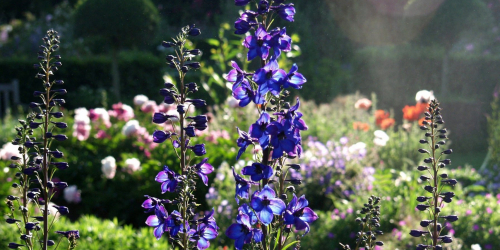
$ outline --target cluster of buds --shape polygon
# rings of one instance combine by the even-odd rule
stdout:
[[[56,170],[63,170],[68,168],[68,163],[59,161],[63,157],[63,153],[58,150],[51,150],[50,146],[53,141],[63,141],[67,139],[67,135],[55,133],[57,130],[67,128],[67,123],[57,121],[57,119],[63,117],[63,113],[56,109],[66,101],[58,96],[66,94],[66,89],[54,89],[55,86],[63,84],[63,80],[54,80],[50,78],[62,65],[60,55],[53,55],[59,48],[59,36],[55,30],[49,30],[43,39],[44,43],[38,52],[39,63],[33,66],[41,71],[34,76],[42,80],[44,91],[35,91],[34,96],[40,98],[42,102],[33,102],[29,105],[33,112],[28,115],[26,120],[19,120],[20,126],[16,128],[17,136],[11,144],[19,146],[19,156],[12,156],[13,163],[9,167],[17,170],[16,180],[12,185],[20,196],[9,195],[7,203],[11,211],[8,216],[7,223],[16,225],[19,230],[23,244],[9,243],[8,247],[14,249],[25,247],[31,250],[38,246],[44,250],[51,246],[56,245],[54,241],[49,239],[49,231],[55,220],[49,220],[50,211],[54,211],[52,216],[69,214],[68,207],[54,205],[50,201],[54,193],[69,186],[66,182],[53,182],[51,179]],[[28,207],[33,206],[40,209],[42,215],[34,215]],[[20,216],[16,217],[15,202],[19,208]],[[40,134],[39,139],[34,136],[36,133]],[[75,242],[70,249],[77,247]],[[74,231],[77,236],[79,231]]]
[[[447,130],[441,127],[444,122],[441,113],[441,109],[437,100],[433,99],[430,103],[428,110],[425,114],[425,119],[420,129],[425,131],[425,139],[420,140],[421,144],[428,145],[428,149],[420,148],[419,152],[428,156],[423,162],[429,165],[422,165],[417,167],[418,171],[426,172],[430,175],[424,175],[420,176],[420,180],[425,184],[424,189],[430,196],[420,196],[416,198],[419,203],[416,208],[420,211],[428,211],[431,218],[422,220],[420,225],[427,230],[411,230],[410,235],[414,237],[423,237],[426,242],[429,237],[430,243],[416,245],[418,250],[432,249],[437,250],[443,249],[441,243],[452,243],[452,237],[445,235],[441,237],[442,225],[439,221],[455,222],[459,217],[455,215],[442,215],[442,210],[444,207],[445,203],[451,203],[455,194],[452,192],[444,192],[445,186],[454,186],[457,182],[457,180],[449,178],[447,173],[442,173],[442,169],[447,165],[451,164],[451,159],[441,159],[454,152],[450,149],[440,149],[446,144],[447,134]]]
[[[355,250],[361,249],[359,248],[364,245],[364,249],[369,250],[373,250],[377,246],[382,246],[385,244],[381,241],[377,241],[377,235],[381,235],[384,233],[382,231],[377,229],[380,227],[380,197],[376,197],[372,195],[368,200],[368,203],[365,203],[360,213],[364,215],[361,219],[360,217],[356,218],[356,222],[362,226],[362,230],[356,234],[356,246]],[[351,249],[349,245],[340,244],[344,250]]]

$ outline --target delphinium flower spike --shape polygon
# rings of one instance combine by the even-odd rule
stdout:
[[[368,200],[368,203],[365,203],[360,213],[365,216],[361,218],[360,217],[356,218],[356,222],[362,226],[362,230],[356,234],[356,246],[353,250],[358,250],[362,247],[367,250],[371,250],[375,249],[375,246],[382,246],[385,244],[381,241],[377,241],[376,236],[384,233],[376,228],[380,228],[380,197],[371,196]],[[341,243],[340,244],[344,250],[351,249],[349,245],[345,245]]]
[[[244,39],[243,44],[247,49],[247,61],[256,60],[261,64],[254,72],[244,71],[239,67],[237,62],[231,62],[232,68],[224,78],[232,83],[233,97],[239,101],[239,106],[244,107],[253,102],[259,114],[257,121],[246,130],[238,128],[239,137],[237,143],[239,148],[237,159],[241,158],[248,147],[258,145],[263,149],[255,158],[259,160],[243,168],[239,174],[234,168],[233,173],[236,183],[235,198],[240,205],[240,198],[248,202],[241,204],[235,223],[225,232],[228,237],[235,240],[235,249],[242,249],[245,244],[252,244],[260,249],[283,249],[288,243],[300,247],[300,241],[287,242],[293,229],[300,231],[304,229],[304,235],[310,231],[310,224],[319,218],[308,206],[308,201],[304,196],[296,197],[294,185],[301,185],[301,180],[290,178],[288,171],[290,167],[285,163],[289,159],[300,157],[302,152],[302,142],[300,133],[308,128],[299,111],[300,102],[297,97],[295,105],[288,103],[289,93],[288,88],[301,89],[307,80],[298,70],[298,66],[294,63],[291,69],[280,69],[279,57],[292,49],[292,38],[286,34],[286,28],[271,28],[274,17],[280,17],[287,21],[294,21],[295,8],[292,3],[287,4],[276,0],[274,1],[257,1],[255,10],[246,10],[235,23],[235,34],[251,33]],[[254,1],[242,0],[235,0],[235,5],[244,6]],[[300,165],[294,164],[293,169],[299,169]],[[287,191],[291,193],[293,197],[288,197]],[[241,211],[250,209],[251,213]],[[252,186],[258,189],[252,191]]]
[[[56,149],[52,151],[51,147],[53,140],[64,141],[67,137],[61,134],[56,134],[58,130],[66,128],[67,124],[63,122],[58,122],[57,119],[63,117],[63,113],[56,108],[66,102],[59,97],[67,93],[65,89],[59,89],[58,85],[64,84],[62,80],[50,79],[62,65],[60,55],[54,55],[60,45],[58,32],[50,29],[43,39],[44,43],[38,52],[39,63],[33,65],[39,72],[34,77],[43,81],[44,91],[35,91],[33,96],[40,98],[40,102],[33,102],[29,105],[33,112],[28,115],[26,120],[19,120],[21,126],[16,128],[17,137],[12,143],[19,147],[19,157],[13,157],[14,162],[11,167],[19,171],[16,175],[19,183],[13,183],[13,187],[18,189],[22,197],[9,196],[7,204],[10,209],[8,223],[15,224],[21,233],[22,246],[31,250],[36,248],[45,250],[49,247],[55,245],[54,241],[49,239],[49,232],[55,220],[49,220],[49,211],[53,210],[60,215],[65,215],[69,213],[68,207],[54,205],[50,202],[56,188],[61,189],[65,188],[69,185],[64,182],[53,182],[52,178],[57,169],[62,170],[68,168],[68,164],[57,159],[63,158],[63,153]],[[28,206],[35,206],[42,214],[38,216],[32,215]],[[21,219],[15,219],[15,209],[14,202],[18,203],[21,215]],[[73,237],[69,249],[75,249],[77,237]],[[8,247],[16,250],[21,244],[11,242]],[[37,141],[36,133],[39,133],[39,140]],[[79,235],[78,231],[72,231]]]
[[[165,234],[171,242],[181,249],[207,249],[210,245],[210,240],[216,239],[218,227],[213,216],[213,211],[208,213],[202,220],[194,220],[197,205],[196,198],[193,194],[196,188],[196,180],[200,179],[204,184],[208,186],[208,176],[214,169],[208,162],[209,158],[198,158],[206,154],[205,144],[192,144],[197,130],[201,131],[206,129],[208,120],[206,116],[190,114],[192,107],[200,108],[205,106],[206,102],[201,99],[189,99],[188,94],[195,93],[198,89],[197,84],[193,82],[185,83],[185,77],[188,72],[199,68],[201,63],[191,61],[202,52],[197,49],[187,50],[186,43],[189,36],[196,36],[201,33],[199,29],[193,25],[184,27],[176,38],[171,41],[162,42],[163,47],[174,49],[176,54],[166,56],[168,67],[178,70],[179,82],[178,86],[169,82],[165,83],[165,88],[159,90],[166,104],[176,105],[177,115],[171,115],[159,112],[153,115],[152,122],[161,125],[168,123],[172,124],[172,131],[156,130],[153,134],[153,142],[160,143],[171,142],[180,162],[180,169],[177,173],[174,167],[164,166],[162,171],[157,174],[155,180],[161,183],[161,189],[162,193],[170,192],[178,195],[173,201],[148,196],[142,205],[146,209],[146,213],[154,213],[146,219],[146,224],[154,228],[154,235],[158,240]],[[169,213],[166,208],[167,205],[174,205],[178,208]]]
[[[411,230],[410,235],[414,237],[423,237],[426,244],[417,244],[417,250],[433,249],[438,250],[443,249],[442,244],[453,242],[451,236],[441,236],[442,226],[441,221],[453,222],[459,219],[457,215],[443,215],[442,211],[446,203],[451,203],[455,194],[450,191],[445,192],[444,188],[447,186],[453,186],[458,182],[454,179],[449,179],[448,174],[442,172],[443,167],[452,163],[450,159],[442,159],[453,152],[452,149],[445,149],[441,148],[446,144],[447,135],[447,130],[441,127],[444,123],[441,113],[441,109],[436,99],[430,102],[428,110],[425,114],[425,119],[420,129],[425,131],[425,138],[420,140],[420,143],[429,147],[426,149],[422,148],[417,151],[428,156],[424,161],[425,165],[418,166],[417,170],[430,175],[423,175],[419,178],[425,183],[424,189],[427,195],[417,197],[417,201],[421,203],[415,208],[428,214],[429,218],[421,221],[420,224],[425,230]]]

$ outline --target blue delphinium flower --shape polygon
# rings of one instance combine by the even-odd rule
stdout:
[[[247,33],[251,28],[258,25],[256,18],[259,14],[258,13],[253,11],[248,10],[244,12],[243,12],[240,17],[234,24],[235,30],[236,28],[235,34],[239,34],[239,35]]]
[[[158,241],[161,237],[162,237],[163,233],[168,231],[167,222],[168,214],[164,207],[162,206],[157,206],[157,208],[153,211],[155,211],[155,215],[150,215],[147,219],[145,223],[149,226],[151,227],[155,227],[154,231],[154,235]]]
[[[176,210],[175,210],[167,217],[166,222],[166,223],[169,229],[170,235],[171,236],[176,236],[184,227],[182,223],[182,215]],[[186,230],[189,231],[189,225],[186,225]]]
[[[202,250],[207,249],[210,245],[209,240],[215,239],[217,237],[218,233],[217,234],[217,229],[207,224],[199,224],[196,230],[192,229],[191,228],[190,237],[190,241],[195,242],[197,242],[197,245],[198,249]]]
[[[291,51],[291,47],[292,41],[291,37],[286,34],[286,28],[281,28],[283,29],[277,28],[273,29],[270,33],[272,37],[270,43],[269,43],[271,48],[273,49],[274,55],[277,59],[281,54],[281,50],[287,52]]]
[[[261,25],[257,30],[254,35],[247,36],[244,42],[244,46],[249,49],[247,56],[247,60],[250,61],[257,57],[258,56],[265,60],[269,55],[269,51],[270,47],[269,44],[271,37],[266,31],[264,27],[264,26]]]
[[[251,207],[256,211],[257,215],[261,222],[265,225],[269,225],[273,219],[273,215],[281,215],[284,210],[285,210],[286,206],[284,202],[280,199],[276,198],[276,194],[274,190],[267,185],[260,191],[255,191],[253,195],[252,194]]]
[[[244,244],[251,243],[252,239],[256,242],[262,241],[262,233],[260,229],[253,229],[251,224],[250,217],[246,214],[241,213],[237,215],[237,223],[232,224],[226,231],[227,236],[235,241],[234,245],[236,249],[241,250]]]
[[[269,179],[273,174],[273,169],[269,166],[265,165],[261,163],[254,163],[250,166],[247,166],[242,169],[242,174],[245,175],[250,175],[252,181],[259,181],[265,178],[265,179]]]
[[[249,145],[253,145],[256,140],[257,142],[257,139],[252,139],[248,133],[237,128],[238,132],[240,137],[237,140],[237,144],[240,148],[238,152],[236,160],[237,158],[238,160]]]
[[[233,171],[233,175],[235,179],[236,183],[236,187],[235,198],[238,203],[239,201],[238,197],[242,198],[243,199],[248,199],[251,185],[254,184],[258,184],[254,182],[246,180],[235,172],[234,168],[231,170]]]
[[[164,166],[164,170],[158,173],[158,174],[155,179],[155,181],[162,183],[161,186],[162,193],[169,192],[175,192],[175,190],[179,182],[178,178],[178,174],[168,168],[168,166]]]
[[[241,82],[242,82],[244,78],[247,74],[245,71],[241,70],[237,63],[235,61],[231,61],[231,65],[233,68],[226,76],[225,74],[225,79],[230,82],[232,82],[234,83],[233,88],[238,87]]]
[[[263,149],[267,148],[267,147],[269,143],[269,135],[267,131],[267,126],[271,123],[271,119],[268,113],[264,112],[263,112],[259,118],[255,123],[251,125],[249,132],[251,137],[259,140],[259,143]]]
[[[232,90],[233,92],[232,94],[234,98],[240,101],[239,104],[240,107],[244,107],[248,105],[251,101],[255,99],[255,93],[247,79],[243,79],[240,83],[235,83]]]
[[[293,22],[294,20],[294,16],[296,12],[293,4],[284,4],[286,5],[281,5],[273,9],[275,9],[275,10],[281,18],[290,22]]]
[[[259,85],[254,103],[261,104],[265,102],[265,95],[269,92],[275,96],[278,96],[281,90],[281,86],[283,81],[287,75],[285,71],[279,68],[278,61],[271,59],[264,67],[256,71],[253,77],[253,81],[254,81]]]
[[[308,202],[304,195],[297,199],[296,195],[293,193],[293,198],[289,203],[285,212],[284,218],[286,225],[294,225],[297,230],[305,230],[305,235],[310,231],[309,223],[310,223],[318,219],[317,215],[312,209],[308,207]]]
[[[283,152],[290,154],[297,154],[297,149],[300,141],[300,137],[295,130],[291,127],[289,123],[281,123],[276,121],[271,123],[267,128],[267,132],[271,135],[271,144],[273,147],[272,159],[280,158],[283,154]]]
[[[198,175],[202,180],[205,185],[208,185],[208,177],[207,175],[213,172],[214,169],[212,165],[208,163],[207,164],[208,158],[204,158],[201,162],[195,165],[196,172]]]
[[[286,76],[283,86],[285,88],[291,87],[297,89],[301,89],[303,84],[307,81],[305,77],[300,73],[297,72],[298,68],[298,66],[294,63],[290,71]]]

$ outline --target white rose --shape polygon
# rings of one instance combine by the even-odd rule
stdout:
[[[80,107],[82,108],[78,108],[74,110],[75,116],[87,116],[88,118],[89,114],[89,111],[84,107]]]
[[[123,126],[122,131],[122,133],[126,136],[130,136],[134,134],[141,128],[138,121],[136,120],[130,120]]]
[[[373,141],[375,145],[380,146],[386,146],[387,143],[389,139],[389,137],[384,131],[380,130],[377,130],[373,132],[375,137]]]
[[[65,188],[64,191],[64,199],[69,203],[79,203],[81,200],[81,191],[77,189],[77,187],[76,185],[72,185],[70,186]]]
[[[101,161],[102,167],[102,171],[106,178],[110,179],[114,178],[114,177],[116,173],[116,162],[115,158],[111,156],[108,156],[102,160]]]
[[[149,101],[149,98],[147,96],[140,94],[142,95],[136,95],[133,100],[134,104],[134,105],[139,106],[140,106]]]
[[[136,158],[130,158],[125,161],[125,171],[131,174],[139,170],[141,165],[140,161]]]
[[[415,98],[417,102],[424,103],[429,103],[436,98],[434,97],[433,92],[434,91],[423,90],[419,91],[418,91]]]

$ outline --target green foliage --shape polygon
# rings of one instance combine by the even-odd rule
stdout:
[[[158,10],[150,0],[130,0],[126,1],[116,0],[80,0],[76,6],[74,15],[75,23],[75,33],[77,37],[84,37],[93,36],[100,37],[114,48],[127,48],[136,45],[141,45],[149,41],[154,35],[159,23],[159,17]]]
[[[67,98],[71,100],[78,100],[78,102],[68,101],[67,108],[72,109],[84,106],[89,108],[102,106],[104,99],[108,98],[107,102],[110,103],[116,102],[116,98],[111,91],[111,75],[109,71],[111,63],[111,59],[103,56],[94,56],[81,58],[73,57],[63,58],[63,62],[64,66],[57,72],[59,78],[64,80],[68,94]],[[121,53],[119,57],[119,66],[122,72],[128,72],[121,77],[122,91],[122,98],[130,104],[133,97],[138,94],[145,94],[151,98],[158,97],[158,102],[161,96],[158,95],[158,91],[162,86],[162,67],[164,63],[161,59],[146,53],[129,52],[127,53]],[[33,69],[33,64],[37,60],[9,58],[0,60],[0,65],[4,70],[0,77],[0,82],[9,82],[13,79],[18,79],[22,88],[20,95],[22,103],[26,104],[33,101],[32,91],[39,89],[39,84],[34,77],[35,73]],[[102,96],[107,92],[106,97]]]

